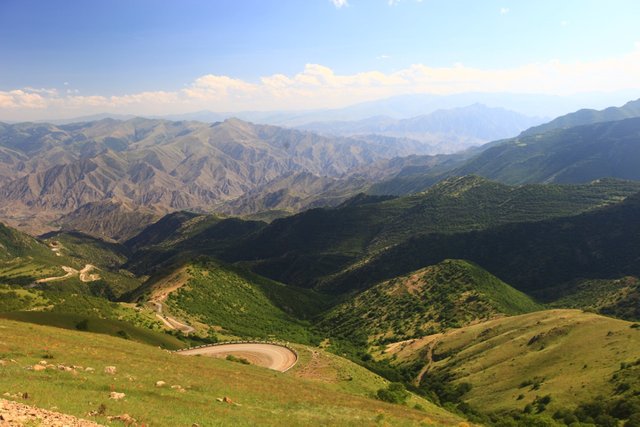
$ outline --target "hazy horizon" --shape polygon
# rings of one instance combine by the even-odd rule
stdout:
[[[444,2],[413,0],[315,0],[308,2],[283,1],[193,2],[187,5],[147,1],[110,3],[10,1],[0,3],[0,53],[5,60],[0,72],[0,120],[10,121],[63,119],[103,113],[148,116],[176,115],[196,112],[299,111],[333,109],[397,96],[419,94],[509,93],[573,97],[602,93],[602,103],[596,98],[586,107],[601,108],[624,100],[615,93],[640,94],[640,35],[634,18],[640,11],[639,2],[619,1],[614,7],[602,1],[537,2],[531,5],[513,1],[462,2],[452,5]]]

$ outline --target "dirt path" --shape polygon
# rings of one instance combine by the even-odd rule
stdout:
[[[201,355],[219,358],[225,358],[230,355],[247,359],[251,364],[279,371],[284,372],[294,366],[297,361],[297,355],[291,350],[283,346],[273,344],[251,343],[238,343],[236,344],[226,344],[208,347],[199,348],[178,352],[178,354],[187,356],[192,355]]]
[[[163,304],[158,301],[151,301],[150,303],[154,305],[156,313],[156,317],[162,321],[165,325],[171,329],[179,330],[188,335],[189,334],[195,332],[195,329],[191,326],[187,324],[183,323],[172,317],[167,315],[163,314]]]
[[[413,383],[417,388],[420,384],[424,375],[428,372],[431,367],[433,363],[433,353],[439,341],[439,338],[435,338],[434,340],[429,343],[427,350],[426,357],[425,355],[426,362],[425,364],[416,377]]]
[[[82,282],[90,282],[100,280],[100,275],[95,273],[91,274],[89,272],[93,270],[98,268],[91,264],[86,264],[84,268],[79,272],[79,277]]]
[[[80,271],[71,267],[67,266],[61,266],[61,268],[67,273],[63,276],[49,277],[48,278],[38,279],[35,283],[44,283],[61,280],[67,279],[78,275],[80,280],[83,282],[90,282],[100,280],[100,275],[95,273],[90,274],[90,270],[91,271],[98,268],[91,264],[86,264],[84,268]]]
[[[100,427],[102,426],[91,421],[79,419],[73,416],[46,410],[20,403],[4,399],[0,399],[0,426],[5,427],[31,426],[54,427],[61,427],[65,426],[72,427]]]
[[[63,276],[50,277],[36,280],[36,283],[45,283],[53,281],[62,280],[73,277],[79,273],[79,271],[71,267],[65,266],[60,267],[67,273]]]

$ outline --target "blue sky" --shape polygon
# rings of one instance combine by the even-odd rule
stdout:
[[[457,0],[219,0],[215,1],[119,0],[99,1],[59,0],[0,0],[0,117],[66,116],[84,112],[113,110],[144,113],[169,113],[207,109],[221,111],[244,109],[325,108],[404,93],[450,93],[476,90],[543,93],[606,91],[640,87],[640,32],[640,2],[636,0],[539,0],[531,1]]]

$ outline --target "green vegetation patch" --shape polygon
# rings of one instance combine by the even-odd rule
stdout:
[[[237,268],[226,266],[216,261],[201,259],[188,265],[186,272],[189,278],[186,284],[170,294],[166,301],[167,310],[182,319],[192,319],[205,324],[223,329],[226,333],[242,337],[263,338],[274,338],[307,344],[315,340],[309,323],[297,319],[294,315],[306,312],[313,312],[323,307],[323,299],[313,292],[289,287],[261,278]]]
[[[374,338],[374,343],[380,344],[425,336],[451,328],[461,327],[474,321],[485,320],[502,315],[515,315],[543,309],[540,305],[524,294],[512,288],[475,264],[461,260],[446,260],[441,263],[376,285],[341,304],[328,312],[319,325],[325,332],[336,337],[349,339],[365,345]]]
[[[32,311],[28,312],[20,312],[0,313],[0,318],[8,319],[67,329],[110,335],[168,349],[176,349],[184,347],[184,343],[173,336],[158,332],[136,327],[127,322],[110,319],[106,319],[75,314],[50,312],[41,312]]]

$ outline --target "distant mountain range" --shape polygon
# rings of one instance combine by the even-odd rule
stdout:
[[[621,91],[610,93],[586,93],[563,96],[532,94],[494,93],[463,93],[447,95],[423,94],[398,95],[388,98],[359,103],[345,107],[333,109],[290,111],[241,111],[215,112],[206,110],[160,116],[145,116],[146,118],[176,121],[193,121],[216,122],[235,117],[250,122],[288,127],[295,127],[317,122],[357,121],[375,117],[386,116],[398,120],[429,114],[438,110],[459,108],[478,103],[494,108],[502,108],[533,117],[553,117],[563,115],[584,107],[597,108],[604,108],[611,105],[619,105],[640,95],[639,91]],[[107,113],[103,114],[49,121],[55,124],[65,124],[98,120],[104,118],[114,118],[123,121],[134,117]]]
[[[322,134],[346,136],[369,134],[374,134],[399,137],[407,137],[421,141],[433,147],[433,151],[437,153],[451,153],[484,143],[513,136],[530,127],[542,123],[543,119],[530,117],[508,110],[500,108],[490,108],[480,104],[474,104],[469,106],[445,110],[438,110],[428,114],[400,120],[385,116],[373,117],[357,121],[339,121],[317,122],[299,126],[299,128]]]
[[[371,194],[407,194],[423,190],[446,177],[474,174],[509,184],[538,183],[583,183],[605,177],[635,180],[640,180],[640,137],[640,100],[630,102],[619,108],[612,107],[601,111],[584,110],[557,118],[547,124],[531,128],[514,138],[496,141],[482,146],[480,152],[444,171],[427,167],[416,167],[404,168],[389,180],[374,184],[370,190]]]
[[[47,229],[47,223],[62,219],[78,226],[83,223],[82,217],[91,212],[91,218],[104,217],[96,214],[96,208],[110,206],[108,211],[129,215],[137,226],[143,226],[140,206],[149,218],[180,209],[211,210],[224,202],[236,199],[255,189],[300,174],[306,175],[308,180],[329,182],[344,177],[353,171],[381,160],[429,151],[423,144],[408,139],[355,137],[325,137],[307,132],[253,124],[234,119],[212,124],[197,122],[174,122],[138,118],[125,121],[106,119],[94,122],[65,125],[37,124],[0,124],[0,216],[16,225],[35,231]],[[123,236],[129,226],[122,223],[108,232],[105,236]],[[97,231],[82,226],[83,231]],[[299,184],[307,188],[307,181]]]
[[[434,138],[468,138],[465,143],[515,133],[533,119],[509,111],[477,105],[451,110],[444,110],[406,120],[382,119],[360,122],[345,122],[330,127],[316,123],[315,131],[332,128],[339,132],[364,131],[364,135],[322,135],[308,131],[253,124],[234,118],[211,124],[201,122],[156,120],[137,118],[123,121],[111,119],[63,125],[25,123],[0,125],[0,220],[36,234],[56,229],[83,231],[107,239],[124,241],[167,213],[183,210],[245,216],[266,221],[315,207],[336,206],[360,192],[382,195],[418,193],[445,179],[458,176],[477,175],[508,184],[541,183],[585,183],[605,177],[640,180],[640,146],[638,142],[640,100],[600,111],[579,111],[525,131],[515,138],[499,140],[454,154],[432,155],[434,147],[413,138],[393,136],[411,134],[417,137],[433,132]]]

